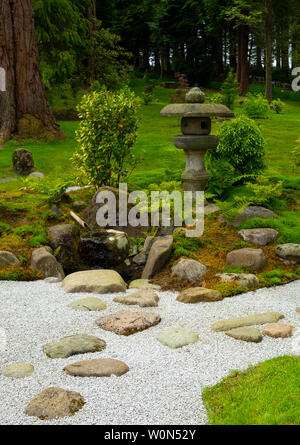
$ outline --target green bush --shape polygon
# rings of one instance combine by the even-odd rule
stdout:
[[[233,120],[225,122],[221,125],[219,134],[220,140],[219,144],[216,150],[216,156],[229,162],[240,175],[257,175],[263,171],[265,167],[265,141],[260,128],[254,121],[244,116],[242,116]]]
[[[263,275],[264,278],[269,279],[275,278],[282,279],[284,276],[284,271],[278,268],[278,269],[273,270],[265,273]]]
[[[236,79],[236,75],[231,70],[228,75],[221,88],[221,91],[223,95],[222,103],[228,107],[228,108],[233,109],[237,99],[238,95],[238,83]]]
[[[78,107],[79,115],[81,120],[77,134],[77,139],[79,146],[73,157],[75,165],[83,176],[85,176],[89,183],[96,186],[109,185],[116,185],[122,180],[126,179],[129,172],[134,166],[135,161],[131,151],[137,137],[138,120],[137,113],[138,101],[135,96],[128,88],[115,92],[108,91],[104,88],[98,91],[94,91],[90,94],[85,95]]]
[[[270,111],[270,106],[268,102],[263,96],[262,94],[255,95],[250,93],[249,92],[242,106],[242,108],[246,115],[250,118],[255,119],[264,118],[268,118]]]
[[[153,102],[153,97],[152,93],[144,92],[142,94],[143,101],[145,105],[147,105]]]
[[[279,99],[275,100],[273,100],[271,104],[271,109],[277,113],[275,114],[279,114],[283,111],[284,107],[284,103]]]
[[[218,93],[214,94],[210,99],[210,103],[217,104],[223,104],[224,102],[224,96],[222,94]]]

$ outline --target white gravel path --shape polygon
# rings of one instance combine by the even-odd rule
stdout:
[[[245,368],[270,358],[291,353],[293,339],[275,339],[264,337],[260,344],[242,342],[211,330],[212,322],[223,319],[270,311],[280,311],[286,316],[283,322],[290,323],[299,328],[300,319],[295,310],[300,304],[300,280],[287,285],[269,289],[263,289],[213,303],[184,304],[176,301],[176,294],[169,292],[160,293],[159,307],[143,309],[136,306],[128,307],[111,301],[115,295],[100,296],[108,305],[106,310],[98,313],[76,311],[66,306],[69,302],[91,295],[87,294],[65,294],[59,284],[49,284],[42,281],[30,283],[0,282],[0,328],[5,330],[7,337],[7,346],[5,351],[0,352],[0,368],[15,362],[26,361],[34,365],[35,371],[29,378],[12,380],[0,375],[0,424],[94,424],[119,425],[155,424],[172,425],[205,424],[207,420],[201,397],[202,387],[213,385],[232,370]],[[42,390],[52,385],[79,392],[87,403],[75,416],[52,421],[42,421],[25,415],[23,411],[30,400]],[[146,310],[160,313],[162,320],[160,324],[145,331],[126,337],[102,330],[95,325],[95,320],[101,316],[124,308],[131,310]],[[86,333],[100,337],[107,342],[107,348],[100,353],[79,355],[64,359],[49,359],[42,352],[42,344],[76,333]],[[121,377],[101,378],[84,378],[68,376],[61,370],[65,365],[83,359],[100,358],[107,357],[123,360],[130,367],[130,371]],[[180,326],[193,330],[199,334],[200,340],[196,343],[174,351],[156,341],[157,334],[163,329],[172,326]]]

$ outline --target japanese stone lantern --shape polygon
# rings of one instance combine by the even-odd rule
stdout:
[[[184,150],[186,157],[186,166],[182,176],[182,189],[185,191],[204,191],[209,175],[205,169],[204,162],[204,156],[208,149],[216,149],[218,142],[218,136],[210,135],[211,129],[211,117],[221,117],[225,118],[234,117],[234,115],[226,106],[219,104],[204,104],[205,96],[203,92],[198,88],[192,88],[186,95],[186,103],[178,104],[170,104],[163,108],[160,114],[166,117],[182,117],[181,124],[181,130],[183,135],[174,136],[174,144],[176,148]]]

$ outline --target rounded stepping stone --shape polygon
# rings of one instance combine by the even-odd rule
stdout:
[[[180,293],[177,298],[177,301],[185,303],[211,302],[219,301],[223,299],[223,298],[220,292],[212,289],[209,289],[200,287],[197,287],[193,288],[187,289]]]
[[[37,417],[42,420],[48,420],[56,418],[60,418],[73,415],[82,408],[85,403],[84,398],[79,393],[55,387],[51,387],[44,390],[31,400],[24,411],[26,415]]]
[[[114,300],[113,301],[124,304],[131,305],[137,305],[141,307],[157,307],[158,305],[159,298],[155,292],[151,289],[142,289],[132,294],[114,298]]]
[[[294,327],[291,325],[284,324],[280,323],[270,323],[265,326],[263,330],[263,334],[274,338],[287,338],[292,336],[293,331]]]
[[[100,311],[106,309],[107,305],[98,298],[94,297],[88,297],[83,299],[72,302],[67,306],[70,307],[76,310],[85,311]]]
[[[157,336],[157,340],[161,343],[171,348],[177,348],[182,347],[195,342],[198,341],[199,337],[196,333],[190,330],[184,328],[178,327],[172,327],[163,331]]]
[[[76,334],[78,335],[68,336],[47,344],[43,346],[43,352],[50,358],[66,358],[76,354],[91,353],[98,352],[102,350],[106,347],[106,342],[103,340],[93,336],[85,334]]]
[[[231,330],[227,332],[225,332],[226,335],[238,340],[246,341],[247,342],[253,342],[258,343],[262,341],[262,336],[259,330],[255,328],[249,327],[239,327],[241,328],[236,328]]]
[[[2,373],[5,377],[16,378],[24,378],[29,376],[34,372],[34,368],[31,364],[23,362],[19,362],[21,363],[15,363],[8,366],[2,369]]]
[[[129,289],[135,288],[140,289],[149,289],[147,288],[153,289],[160,290],[161,287],[158,285],[153,284],[147,279],[139,279],[132,281],[129,286]]]
[[[105,330],[112,331],[119,335],[123,335],[127,336],[146,329],[157,324],[161,321],[160,315],[156,313],[142,312],[120,311],[114,314],[105,316],[97,320],[96,319],[96,324],[101,328]]]
[[[120,376],[128,372],[129,368],[125,363],[119,360],[112,359],[106,358],[98,359],[82,361],[76,362],[72,364],[66,366],[63,370],[68,374],[73,376],[88,377],[110,377],[111,375]]]

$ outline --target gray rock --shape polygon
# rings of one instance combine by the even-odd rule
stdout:
[[[97,266],[109,268],[117,266],[123,263],[127,257],[129,252],[129,242],[127,234],[124,232],[108,229],[95,232],[89,232],[81,236],[79,247],[79,255],[88,266]]]
[[[243,274],[228,273],[224,273],[222,274],[216,274],[216,276],[220,278],[222,282],[230,282],[234,281],[238,283],[240,287],[254,287],[259,285],[259,281],[255,274],[247,274],[241,273]]]
[[[74,201],[72,204],[74,208],[80,208],[85,206],[85,202],[81,200],[76,200],[78,201]]]
[[[220,211],[219,207],[217,205],[213,204],[209,204],[204,207],[204,215],[208,215],[216,213]]]
[[[78,334],[76,335],[68,336],[44,345],[43,350],[47,357],[54,359],[55,358],[66,358],[72,356],[76,354],[91,353],[98,352],[105,349],[106,345],[105,341],[94,336],[89,335],[85,334]]]
[[[212,289],[209,289],[201,287],[196,287],[194,288],[186,289],[179,294],[176,300],[185,303],[211,302],[219,301],[223,299],[223,298],[220,292]]]
[[[146,264],[149,253],[154,242],[161,238],[157,237],[149,236],[151,237],[147,237],[144,243],[143,250],[136,255],[134,256],[133,261],[135,264],[140,265],[144,265]]]
[[[23,362],[19,362],[21,363],[15,363],[8,366],[2,369],[2,373],[5,377],[14,378],[24,378],[29,376],[34,372],[34,368],[31,364]]]
[[[33,178],[43,178],[46,176],[41,172],[35,171],[29,174],[29,176]]]
[[[16,256],[10,252],[6,251],[0,251],[0,268],[3,267],[15,265],[19,265],[20,263],[20,262]]]
[[[252,229],[245,229],[238,232],[242,239],[246,241],[249,241],[256,245],[263,246],[264,246],[273,242],[278,238],[279,234],[276,230],[269,228],[256,228]]]
[[[189,103],[202,103],[204,102],[206,98],[205,93],[202,92],[200,88],[196,87],[194,87],[189,90],[185,97],[186,102]]]
[[[173,237],[169,235],[170,236],[163,237],[155,241],[152,246],[150,250],[146,265],[142,274],[142,279],[148,279],[152,277],[162,269],[165,265],[170,257],[172,250],[173,241]]]
[[[224,216],[221,216],[220,219],[221,222],[226,222],[236,227],[240,226],[242,224],[246,221],[250,219],[259,217],[260,218],[271,218],[277,216],[274,212],[270,210],[263,207],[257,206],[248,206],[239,214],[231,221],[227,220]]]
[[[177,348],[185,346],[194,343],[198,341],[199,337],[196,333],[190,330],[184,328],[178,327],[172,327],[163,331],[158,335],[157,340],[161,343],[171,348]]]
[[[180,260],[176,265],[172,267],[171,272],[172,270],[172,276],[176,276],[185,279],[189,280],[191,282],[196,282],[201,280],[203,275],[205,274],[207,270],[206,266],[201,263],[198,261],[186,259],[180,259]]]
[[[106,309],[107,305],[98,298],[94,297],[88,297],[70,303],[68,306],[76,310],[85,311],[100,311]]]
[[[245,265],[251,267],[253,270],[260,271],[267,265],[267,262],[262,249],[248,248],[244,248],[242,249],[238,249],[231,252],[227,254],[226,260],[226,264],[235,266],[239,267]]]
[[[66,272],[69,273],[77,271],[81,262],[78,253],[78,249],[80,238],[80,231],[78,226],[74,224],[59,224],[53,226],[49,228],[49,237],[51,241],[53,248],[58,251],[56,258],[63,267]]]
[[[276,253],[281,259],[296,263],[300,262],[300,244],[288,243],[287,244],[283,244],[276,247],[275,251]]]
[[[247,327],[240,327],[231,330],[227,332],[225,332],[226,335],[236,339],[248,342],[253,342],[258,343],[262,341],[262,336],[260,332],[257,328]]]
[[[24,411],[27,416],[34,416],[42,420],[49,420],[57,418],[62,418],[66,416],[73,416],[76,412],[82,408],[85,403],[84,399],[79,393],[62,389],[61,388],[51,387],[52,388],[47,388],[41,392],[33,399],[28,404]]]
[[[14,181],[17,179],[13,177],[8,177],[6,178],[0,179],[0,183],[4,183]]]
[[[30,151],[24,148],[18,148],[20,149],[16,149],[13,153],[12,159],[13,165],[14,170],[20,175],[28,176],[30,173],[34,171],[34,162],[32,154]]]
[[[229,319],[216,322],[212,326],[212,330],[217,331],[227,331],[235,328],[254,325],[259,325],[269,323],[276,322],[280,319],[284,318],[283,314],[276,312],[266,312],[268,313],[255,314],[244,317]]]
[[[126,285],[123,279],[116,271],[112,270],[92,270],[86,271],[76,272],[67,276],[62,283],[62,287],[66,293],[75,293],[80,292],[101,294],[123,292],[126,290]]]
[[[67,365],[63,370],[68,374],[73,376],[86,377],[110,377],[111,375],[120,376],[128,372],[129,368],[125,363],[119,360],[112,359],[106,358],[101,359],[97,359],[81,361]]]
[[[159,298],[155,292],[151,289],[142,289],[134,293],[119,297],[115,297],[113,301],[124,304],[131,305],[137,305],[141,307],[157,307],[158,305]]]
[[[55,277],[62,281],[65,275],[62,266],[58,262],[55,257],[51,254],[47,248],[44,247],[33,250],[31,258],[31,265],[32,269],[41,272],[47,277]]]

